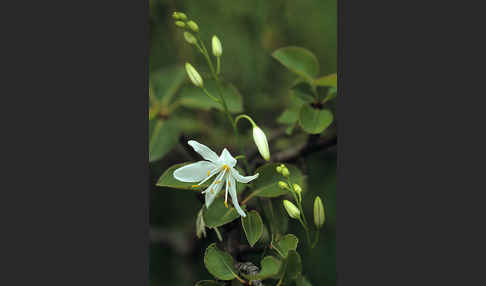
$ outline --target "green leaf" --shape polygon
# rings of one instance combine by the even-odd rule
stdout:
[[[308,281],[306,277],[302,275],[301,275],[296,278],[296,286],[312,286],[312,284]]]
[[[302,264],[300,255],[294,250],[290,250],[287,257],[285,265],[285,272],[283,280],[284,281],[283,285],[291,284],[291,280],[292,281],[296,279],[301,275],[302,271]]]
[[[271,55],[288,69],[296,74],[305,78],[310,81],[317,76],[319,70],[319,66],[318,61],[315,55],[311,52],[306,49],[299,47],[289,46],[291,47],[287,47],[281,48],[273,52]]]
[[[269,224],[270,229],[272,234],[272,239],[274,238],[278,239],[281,234],[286,232],[288,227],[289,216],[287,215],[282,203],[282,200],[276,199],[263,199],[263,211],[266,219]]]
[[[313,84],[319,86],[325,86],[337,88],[337,74],[335,73],[333,74],[332,74],[318,78],[313,81]]]
[[[291,135],[292,134],[294,129],[296,125],[296,123],[291,123],[293,124],[288,125],[285,131],[285,132],[287,135]]]
[[[278,181],[284,180],[284,177],[280,174],[276,172],[276,167],[280,164],[274,163],[268,163],[258,168],[254,173],[259,173],[259,178],[254,181],[253,186],[253,191],[249,196],[270,197],[276,197],[287,194],[290,194],[288,190],[282,189],[278,187]],[[296,183],[300,185],[304,190],[305,186],[305,177],[298,168],[290,164],[285,164],[290,172],[290,179],[294,184]]]
[[[277,242],[276,243],[272,243],[272,247],[285,259],[288,255],[289,251],[296,250],[297,248],[298,243],[298,239],[295,235],[291,234],[288,234],[284,236]]]
[[[201,280],[203,281],[199,281],[194,285],[197,286],[224,286],[224,284],[216,282],[217,281],[209,280]]]
[[[149,129],[149,162],[153,162],[158,160],[162,158],[178,143],[178,139],[180,132],[177,125],[176,121],[170,119],[168,120],[152,120],[153,127]]]
[[[276,258],[272,256],[267,256],[262,259],[260,266],[261,271],[257,274],[251,275],[242,275],[248,280],[262,280],[274,277],[279,274],[282,263],[281,261]]]
[[[234,262],[232,257],[227,253],[220,250],[216,247],[216,243],[212,243],[206,250],[204,257],[204,263],[207,269],[212,275],[218,279],[223,280],[231,280],[235,278],[237,272],[234,268]]]
[[[194,188],[191,186],[197,183],[186,182],[182,182],[174,178],[173,173],[175,170],[185,165],[193,163],[194,162],[184,162],[186,163],[177,164],[172,166],[164,172],[158,180],[156,184],[156,186],[162,187],[166,187],[178,189],[198,191],[204,188],[209,186],[211,180],[204,183],[198,188]]]
[[[251,247],[253,247],[258,240],[259,240],[263,233],[263,223],[261,218],[258,212],[254,210],[250,211],[245,218],[241,217],[242,223],[242,224],[246,237]]]
[[[186,78],[185,71],[183,67],[178,65],[179,66],[173,66],[165,67],[154,72],[150,72],[150,77],[153,91],[153,95],[160,100],[161,99],[164,104],[167,105],[178,89],[182,84]]]
[[[202,109],[207,111],[213,108],[220,110],[224,110],[220,103],[216,102],[207,96],[201,89],[191,85],[183,87],[179,93],[178,100],[183,106],[190,108]],[[242,97],[238,90],[232,84],[226,83],[223,86],[223,96],[231,113],[239,113],[243,111],[243,102]],[[207,80],[204,82],[204,86],[208,91],[208,92],[217,98],[219,98],[219,90],[215,81],[211,80]]]
[[[300,114],[299,123],[303,130],[311,134],[318,134],[324,131],[333,121],[333,115],[330,110],[324,109],[316,109],[308,105],[306,105],[301,108]]]
[[[301,99],[306,102],[310,103],[315,101],[314,92],[313,94],[312,88],[308,83],[304,81],[301,81],[291,88],[293,92],[294,96],[295,96]]]
[[[224,202],[224,196],[220,196],[215,199],[209,208],[204,207],[203,214],[204,220],[207,227],[218,227],[228,223],[236,219],[240,216],[236,210],[233,206],[226,208]],[[245,205],[241,208],[245,210]]]
[[[277,122],[283,124],[291,124],[297,122],[298,119],[300,114],[300,109],[296,109],[294,108],[292,109],[287,109],[277,118]]]

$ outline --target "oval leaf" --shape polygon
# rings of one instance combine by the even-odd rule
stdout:
[[[152,132],[150,132],[149,137],[149,162],[153,162],[158,160],[162,158],[177,144],[179,135],[180,132],[176,123],[174,120],[153,120],[153,127],[148,130]]]
[[[297,248],[298,243],[298,239],[295,235],[291,234],[288,234],[284,236],[277,242],[276,243],[272,243],[272,247],[285,259],[288,255],[289,251],[298,249]]]
[[[283,281],[284,281],[284,285],[291,284],[291,281],[296,279],[301,275],[302,271],[302,264],[300,255],[294,250],[290,250],[288,254],[288,256],[286,260],[285,274]]]
[[[228,223],[236,219],[240,216],[236,210],[233,206],[226,208],[224,201],[224,196],[220,196],[215,199],[209,208],[204,207],[203,214],[204,220],[207,227],[218,227]],[[245,210],[245,205],[240,207]]]
[[[165,106],[175,94],[184,81],[186,77],[185,71],[183,67],[178,65],[179,66],[171,66],[162,68],[156,71],[150,73],[150,77],[153,91],[152,95],[154,95],[157,99],[161,99]]]
[[[249,212],[247,216],[245,218],[241,217],[242,223],[242,224],[246,237],[251,247],[253,247],[255,244],[261,237],[263,233],[263,223],[261,218],[258,212],[254,210],[250,212]]]
[[[195,108],[208,111],[212,108],[223,110],[223,108],[220,103],[216,102],[207,96],[201,89],[191,85],[192,86],[186,86],[182,88],[178,97],[178,101],[184,106],[190,108]],[[243,104],[242,97],[238,90],[232,84],[226,83],[223,86],[223,96],[231,113],[239,113],[243,111]],[[204,82],[204,86],[209,92],[211,94],[217,98],[219,98],[219,90],[215,81],[209,80]]]
[[[286,68],[300,76],[310,80],[318,75],[319,65],[316,57],[313,53],[306,49],[299,47],[287,47],[281,48],[273,52],[272,56],[286,67]]]
[[[325,86],[337,88],[337,74],[335,73],[333,74],[332,74],[318,78],[313,81],[314,85],[321,86]]]
[[[242,275],[247,279],[251,281],[252,280],[262,280],[270,278],[275,276],[279,274],[282,263],[281,261],[276,258],[272,256],[267,256],[262,259],[260,269],[261,269],[259,273],[254,275]]]
[[[274,163],[270,163],[262,166],[258,168],[255,172],[260,174],[258,179],[254,181],[253,186],[253,191],[249,196],[270,197],[277,197],[282,195],[289,194],[289,191],[282,189],[278,187],[278,181],[283,180],[282,175],[276,172],[276,167],[280,164]],[[290,164],[285,164],[290,172],[290,180],[294,183],[300,184],[302,188],[305,189],[305,177],[298,168]]]
[[[304,105],[301,109],[300,114],[299,123],[303,130],[311,134],[318,134],[324,131],[333,121],[333,115],[330,110],[324,109],[316,109],[308,105]]]
[[[236,277],[235,273],[234,264],[233,258],[227,253],[220,250],[216,247],[216,243],[212,243],[206,250],[204,258],[204,263],[207,269],[212,275],[218,279],[223,280],[231,280]]]

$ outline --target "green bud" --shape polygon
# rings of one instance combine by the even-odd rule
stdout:
[[[186,24],[184,22],[180,21],[176,21],[175,24],[177,27],[184,28]]]
[[[173,12],[172,17],[174,18],[172,19],[179,20],[180,18],[179,13],[177,12]]]
[[[302,190],[303,189],[299,186],[301,185],[295,184],[294,183],[293,188],[298,194],[301,194]]]
[[[199,31],[199,27],[198,26],[195,22],[191,20],[192,21],[187,22],[188,27],[193,31],[197,33]]]
[[[187,43],[188,42],[190,44],[195,44],[197,43],[197,39],[195,37],[192,33],[186,31],[185,33],[184,31],[184,37]]]
[[[279,188],[283,189],[287,189],[289,188],[287,183],[283,181],[279,181],[278,184]]]
[[[288,177],[290,174],[289,169],[288,171],[287,167],[284,166],[282,169],[282,174],[284,177]]]
[[[287,200],[284,200],[283,203],[284,207],[286,210],[289,216],[294,219],[299,219],[300,217],[300,212],[298,208],[291,202]]]
[[[212,38],[212,47],[213,55],[217,57],[219,57],[221,56],[223,51],[222,49],[222,45],[218,37],[214,35]]]
[[[277,166],[276,169],[277,173],[281,173],[282,171],[282,167],[281,166]]]
[[[180,20],[186,21],[187,19],[187,18],[186,14],[185,14],[181,12],[179,12],[178,15]]]
[[[314,204],[314,222],[317,228],[321,228],[323,225],[325,221],[325,218],[324,207],[322,203],[321,199],[318,195],[315,199]]]
[[[203,80],[197,71],[190,63],[186,63],[185,66],[186,71],[192,83],[197,87],[202,87],[203,85]]]

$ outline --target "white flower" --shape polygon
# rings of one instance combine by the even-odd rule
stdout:
[[[186,165],[174,171],[174,178],[183,182],[200,182],[193,187],[198,187],[210,179],[214,176],[216,177],[209,187],[202,192],[205,196],[205,203],[207,208],[211,205],[225,184],[225,204],[227,208],[228,192],[230,195],[234,206],[237,211],[242,217],[246,217],[246,215],[239,205],[236,190],[236,181],[243,183],[247,183],[257,178],[259,175],[258,173],[252,176],[243,176],[234,168],[237,162],[225,147],[219,158],[217,154],[208,147],[193,140],[191,140],[187,143],[206,160]]]
[[[267,139],[264,133],[259,127],[255,125],[253,128],[253,138],[256,145],[262,157],[267,161],[269,161],[270,157],[270,155],[268,143]]]

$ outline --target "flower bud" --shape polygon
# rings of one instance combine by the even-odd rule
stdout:
[[[293,186],[294,191],[298,193],[299,194],[301,194],[302,190],[300,186],[301,185],[295,184]]]
[[[187,22],[188,27],[192,30],[192,31],[197,32],[199,31],[199,27],[198,26],[195,22],[191,20],[192,21]]]
[[[197,87],[202,87],[203,85],[203,80],[197,71],[190,63],[186,63],[185,66],[188,76],[193,84]]]
[[[218,37],[214,35],[212,38],[212,47],[213,55],[217,57],[219,57],[221,56],[223,51],[222,50],[222,45]]]
[[[187,18],[186,14],[182,13],[183,12],[178,12],[178,16],[180,20],[185,21],[187,20]]]
[[[201,209],[198,214],[197,216],[196,223],[196,234],[198,238],[205,237],[206,237],[206,232],[205,228],[206,228],[205,222],[203,216],[203,209]]]
[[[282,171],[282,167],[281,166],[277,166],[276,169],[277,173],[281,173]]]
[[[263,158],[267,161],[269,161],[270,157],[270,153],[269,149],[268,142],[264,133],[258,126],[254,126],[253,129],[253,138],[258,150]]]
[[[197,39],[195,37],[192,33],[186,31],[185,33],[184,31],[184,37],[187,43],[188,42],[189,44],[193,44],[197,43]]]
[[[283,203],[284,207],[286,210],[289,216],[294,219],[299,219],[300,217],[300,212],[298,208],[291,202],[287,200],[284,200]]]
[[[314,204],[314,222],[317,228],[321,228],[323,225],[325,221],[325,218],[324,207],[322,203],[321,199],[318,195],[315,199]]]
[[[284,177],[288,177],[290,174],[289,169],[288,171],[287,167],[284,166],[282,169],[282,174]]]
[[[278,184],[279,188],[283,189],[287,189],[289,188],[286,182],[282,181],[279,181]]]
[[[186,24],[184,22],[180,21],[176,21],[175,24],[177,27],[184,28]]]
[[[179,20],[180,19],[179,12],[173,12],[172,17],[174,18],[172,19]]]

